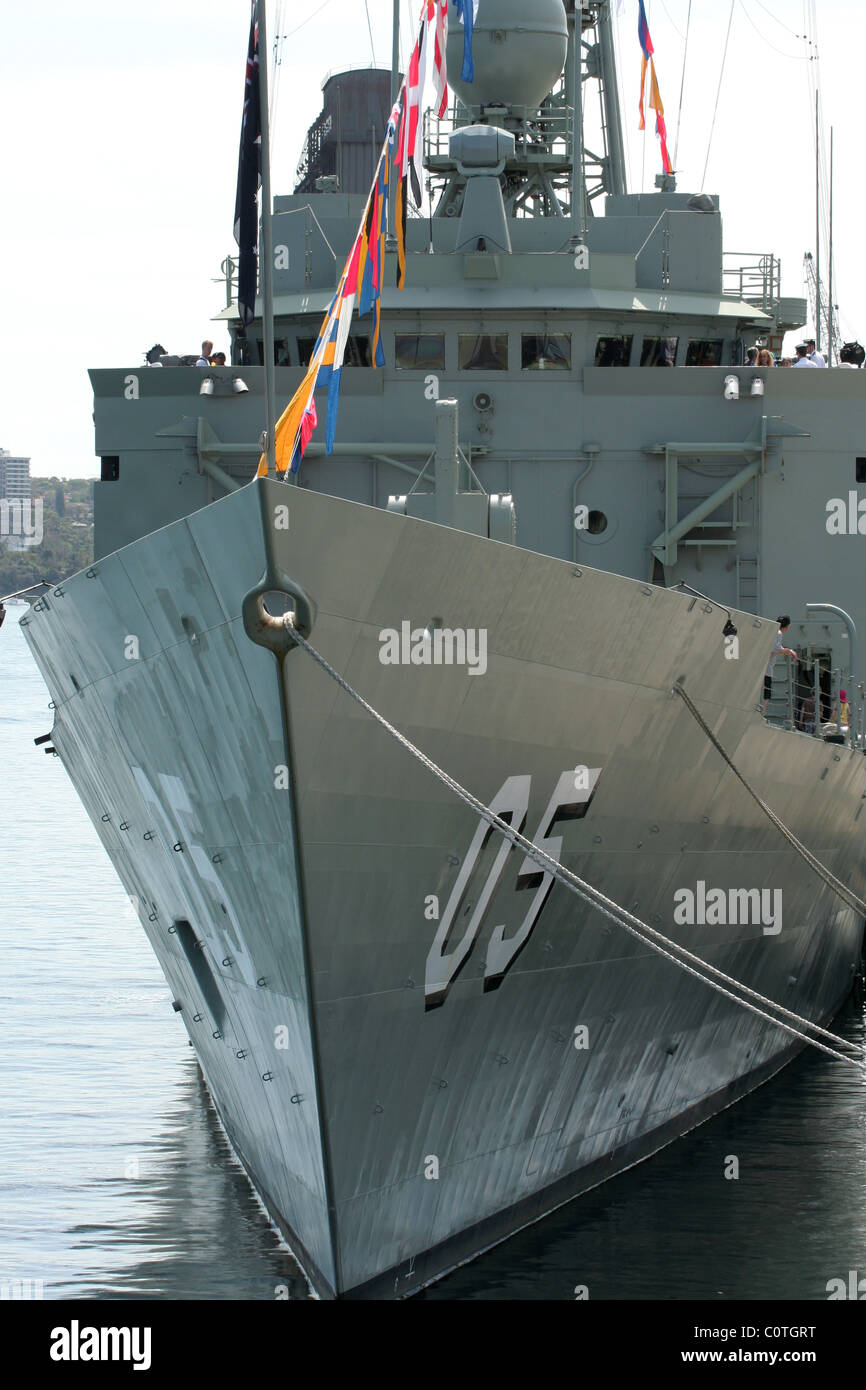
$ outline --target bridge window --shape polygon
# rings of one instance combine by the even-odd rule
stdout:
[[[353,335],[347,340],[344,358],[344,366],[353,367],[370,367],[372,363],[372,358],[369,338]],[[308,366],[314,351],[317,339],[298,337],[298,344],[299,364],[304,367]]]
[[[370,339],[365,336],[350,336],[347,343],[343,365],[357,367],[372,367],[372,362]]]
[[[406,335],[398,333],[395,337],[395,363],[397,370],[445,370],[445,334]]]
[[[666,367],[675,365],[678,343],[678,337],[645,337],[642,344],[641,355],[641,366],[657,366]]]
[[[859,484],[866,483],[866,457],[856,457],[856,482]]]
[[[598,337],[595,355],[595,365],[603,367],[629,367],[633,341],[633,336],[610,336]]]
[[[542,335],[522,334],[522,370],[571,370],[571,334],[554,334]]]
[[[723,340],[707,339],[689,340],[685,366],[717,366],[721,364],[723,348]]]
[[[508,371],[508,334],[486,335],[458,334],[458,365],[460,370],[491,371]]]

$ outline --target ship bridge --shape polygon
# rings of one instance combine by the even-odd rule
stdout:
[[[385,509],[401,498],[455,527],[515,538],[520,547],[659,583],[685,581],[743,611],[784,610],[815,598],[788,552],[786,508],[807,507],[814,516],[813,550],[830,577],[847,558],[825,529],[826,506],[866,481],[866,443],[860,436],[862,380],[851,373],[814,373],[806,380],[745,366],[748,345],[781,346],[781,334],[805,321],[804,302],[782,295],[781,266],[772,252],[723,254],[722,210],[715,194],[690,195],[665,174],[649,194],[626,189],[608,4],[533,5],[532,34],[517,41],[529,21],[519,0],[497,0],[479,12],[475,84],[468,88],[449,54],[457,99],[443,122],[427,117],[424,141],[428,198],[408,219],[406,288],[399,293],[389,270],[382,296],[381,338],[387,365],[373,371],[369,320],[355,319],[345,354],[337,444],[329,457],[316,435],[306,453],[299,485]],[[232,365],[222,368],[122,369],[92,372],[102,479],[96,489],[96,548],[102,555],[248,482],[259,462],[264,393],[262,308],[245,334],[238,319],[234,259],[223,262],[225,298],[217,317],[232,334]],[[362,132],[367,100],[383,101],[383,75],[343,73],[326,85],[323,117],[310,130],[302,187],[273,201],[276,399],[287,403],[299,386],[365,207],[350,176],[360,154],[330,149],[342,129],[333,112],[354,110]],[[437,490],[436,403],[455,401],[454,450],[437,473],[450,492],[447,507],[428,500]],[[597,100],[603,118],[593,133],[585,115]],[[853,550],[845,588],[860,592]],[[356,76],[365,89],[356,102],[345,89]],[[511,512],[482,499],[510,498]]]

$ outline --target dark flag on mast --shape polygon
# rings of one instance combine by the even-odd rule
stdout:
[[[259,78],[258,29],[255,0],[253,0],[247,59],[235,213],[234,234],[239,249],[238,304],[241,319],[245,327],[254,319],[257,282],[258,192],[261,182],[261,122]]]

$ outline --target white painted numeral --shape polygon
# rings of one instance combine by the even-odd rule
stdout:
[[[526,855],[517,876],[517,887],[521,888],[521,880],[525,880],[525,886],[539,885],[522,924],[513,937],[505,939],[505,926],[500,925],[494,928],[488,947],[484,980],[484,990],[496,988],[528,939],[554,882],[553,873],[542,870],[531,856]],[[588,803],[600,773],[600,769],[588,769],[587,788],[576,788],[574,769],[562,773],[532,841],[554,859],[560,860],[563,840],[561,835],[550,835],[558,820],[574,818],[577,806]]]
[[[448,951],[449,938],[482,852],[493,830],[485,819],[477,827],[440,922],[427,959],[425,978],[426,1008],[432,1008],[443,1003],[453,983],[475,945],[485,915],[500,882],[512,844],[503,838],[488,876],[459,944]],[[505,924],[495,926],[488,945],[484,976],[484,991],[496,989],[531,935],[554,882],[553,873],[543,869],[530,855],[525,855],[517,876],[517,889],[538,886],[521,925],[507,940]],[[581,768],[582,776],[578,779],[572,767],[561,774],[532,841],[555,860],[561,857],[563,838],[552,833],[558,821],[584,816],[602,769]],[[487,808],[520,832],[525,822],[531,789],[531,776],[509,777]]]
[[[471,951],[481,926],[482,918],[503,871],[511,846],[509,841],[502,839],[492,868],[459,945],[447,954],[444,949],[483,847],[494,830],[482,819],[478,826],[443,914],[427,959],[425,983],[425,992],[428,1007],[442,1003],[456,976]],[[531,776],[509,777],[488,808],[494,814],[509,822],[515,830],[522,830],[527,814],[531,784]]]

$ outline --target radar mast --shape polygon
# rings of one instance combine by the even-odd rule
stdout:
[[[474,83],[461,82],[462,31],[456,22],[448,33],[448,81],[457,96],[443,122],[428,114],[425,137],[425,165],[435,217],[460,217],[467,181],[450,149],[450,136],[466,125],[494,125],[514,136],[514,150],[500,178],[507,217],[554,217],[572,221],[574,240],[583,241],[587,219],[598,196],[627,193],[622,126],[610,0],[535,0],[530,18],[521,0],[484,0],[476,22]],[[586,113],[598,95],[600,117],[588,143]]]

